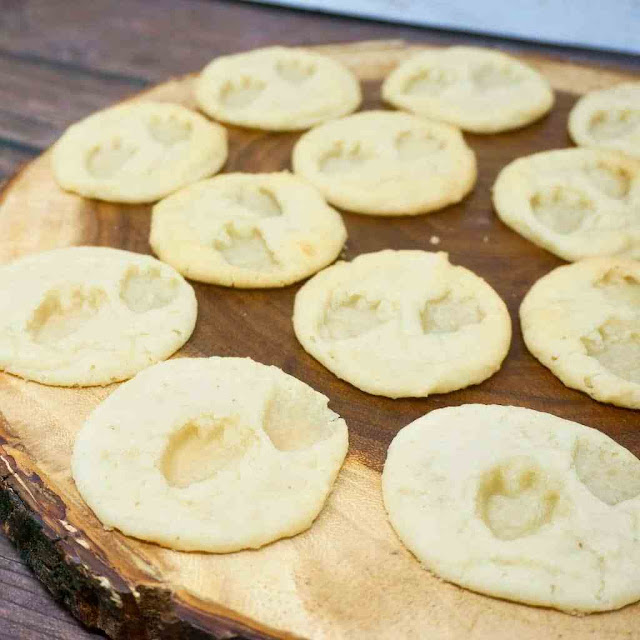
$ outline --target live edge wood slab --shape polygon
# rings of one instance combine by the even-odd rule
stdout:
[[[532,57],[527,60],[547,75],[558,94],[553,112],[539,122],[516,132],[491,136],[465,136],[478,155],[479,181],[472,194],[460,204],[426,216],[386,219],[344,214],[349,236],[345,258],[389,247],[449,251],[452,262],[468,267],[489,281],[508,304],[515,328],[511,350],[500,372],[483,384],[454,393],[422,399],[394,400],[367,395],[334,377],[300,348],[291,327],[292,301],[298,287],[261,291],[234,290],[194,283],[200,308],[195,333],[179,356],[246,356],[278,366],[330,397],[330,406],[348,421],[351,449],[333,493],[310,531],[259,550],[222,555],[174,552],[103,529],[78,495],[68,470],[74,435],[92,409],[116,387],[59,390],[0,373],[0,521],[38,577],[79,619],[119,640],[242,638],[434,638],[463,639],[640,638],[640,603],[612,613],[578,617],[489,598],[437,580],[402,547],[387,522],[382,504],[379,479],[388,444],[399,429],[424,413],[440,407],[472,402],[522,405],[597,427],[640,455],[640,413],[604,405],[567,388],[526,352],[516,314],[522,297],[535,280],[563,262],[504,227],[491,209],[490,189],[499,170],[517,156],[571,145],[566,132],[567,113],[580,93],[629,79],[625,74]],[[61,191],[53,181],[48,151],[29,164],[4,187],[0,208],[0,262],[56,247],[82,244],[112,246],[148,254],[149,206],[115,205],[81,198]],[[418,48],[396,41],[320,47],[352,68],[363,81],[366,108],[380,108],[379,82],[396,63]],[[270,134],[230,127],[230,155],[225,171],[274,171],[288,168],[295,134]],[[192,75],[161,84],[136,98],[179,102],[192,107]],[[430,243],[432,235],[441,239],[437,247]]]

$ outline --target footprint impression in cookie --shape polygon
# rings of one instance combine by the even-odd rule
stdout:
[[[218,57],[203,70],[197,82],[195,95],[199,108],[208,115],[222,122],[265,130],[286,131],[302,130],[324,121],[343,116],[356,110],[362,100],[358,79],[345,67],[331,58],[297,48],[270,47],[238,54]]]
[[[465,142],[459,130],[447,124],[435,122],[404,113],[385,111],[370,111],[359,113],[318,126],[302,136],[294,147],[292,161],[294,172],[314,184],[330,203],[349,211],[373,215],[412,215],[429,212],[460,201],[472,189],[477,176],[475,155]]]
[[[616,609],[640,599],[640,543],[636,528],[640,515],[640,459],[598,430],[551,415],[519,407],[488,405],[465,405],[432,411],[401,430],[390,445],[382,476],[383,499],[389,519],[400,539],[425,567],[441,578],[480,593],[534,605],[585,613]]]
[[[530,352],[547,367],[567,386],[585,392],[596,400],[630,408],[640,409],[640,262],[615,258],[601,258],[583,261],[557,268],[537,281],[525,297],[520,308],[520,315],[523,337]]]
[[[391,397],[424,397],[434,393],[444,393],[479,383],[498,371],[510,345],[511,323],[505,304],[488,283],[467,269],[450,264],[446,253],[411,250],[385,251],[360,255],[351,262],[339,262],[316,275],[301,288],[295,298],[293,323],[296,336],[304,349],[337,376],[366,392]]]
[[[617,256],[640,259],[640,160],[619,152],[581,148],[547,151],[518,159],[506,166],[500,173],[493,188],[493,202],[497,213],[503,222],[529,240],[568,261],[598,256]]]
[[[81,386],[104,385],[129,378],[142,369],[172,355],[189,339],[196,323],[197,303],[193,289],[173,268],[149,256],[109,248],[91,247],[72,247],[28,256],[0,268],[0,369],[21,377],[56,386]]]
[[[137,102],[118,106],[97,113],[69,127],[53,148],[52,163],[55,179],[62,188],[86,197],[115,202],[132,203],[154,202],[186,185],[216,173],[225,163],[227,156],[227,137],[225,128],[208,120],[199,114],[177,104],[148,102]]]
[[[571,111],[569,116],[568,127],[571,137],[578,146],[600,148],[616,150],[640,158],[640,82],[635,83],[625,83],[609,88],[591,92],[580,98]]]
[[[330,207],[313,187],[298,177],[283,172],[270,174],[226,174],[191,185],[157,204],[153,209],[150,243],[156,254],[187,277],[200,281],[234,287],[278,287],[287,285],[311,275],[334,261],[340,252],[346,239],[346,230],[339,213]]]
[[[151,367],[114,391],[90,416],[75,439],[71,471],[81,496],[105,526],[117,528],[125,534],[180,550],[224,553],[262,546],[280,538],[293,536],[309,528],[322,509],[346,455],[348,443],[347,424],[327,406],[329,399],[276,367],[259,364],[249,358],[176,359]]]
[[[514,58],[497,51],[471,47],[451,47],[419,53],[399,65],[385,80],[382,87],[382,94],[385,100],[397,107],[417,114],[452,124],[470,132],[487,134],[510,130],[524,126],[540,118],[551,109],[554,99],[552,90],[547,80],[538,72]]]

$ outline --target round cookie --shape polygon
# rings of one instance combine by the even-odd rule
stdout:
[[[311,185],[287,172],[268,174],[226,174],[194,184],[163,200],[154,207],[151,225],[150,244],[157,255],[186,276],[199,281],[237,287],[275,287],[284,286],[305,278],[333,262],[341,251],[347,235],[341,216],[331,208]]]
[[[640,599],[640,543],[636,528],[640,517],[640,459],[597,430],[548,414],[519,407],[471,404],[432,411],[401,430],[390,445],[382,477],[383,500],[391,523],[402,542],[427,568],[445,580],[488,595],[569,612],[592,612],[616,609]]]
[[[303,130],[321,122],[343,116],[356,110],[361,101],[361,92],[358,80],[346,67],[331,58],[301,49],[275,46],[216,58],[202,72],[197,82],[195,95],[199,108],[211,117],[226,123],[265,130],[284,131]]]
[[[640,262],[614,258],[598,258],[560,267],[538,280],[524,298],[520,310],[520,315],[523,337],[530,352],[547,367],[567,386],[584,392],[597,400],[625,407],[640,409]]]
[[[155,201],[191,183],[220,171],[227,158],[227,134],[223,127],[178,104],[147,102],[136,102],[121,105],[96,113],[81,121],[70,126],[53,147],[52,164],[55,179],[62,188],[86,197],[115,202],[142,203]]]
[[[542,152],[515,160],[501,171],[493,187],[493,202],[497,213],[503,222],[532,242],[568,261],[574,261],[589,257],[615,255],[636,259],[640,258],[640,161],[618,152],[580,148]]]
[[[540,118],[551,109],[554,101],[553,92],[547,80],[538,72],[514,58],[503,53],[483,48],[465,47],[452,47],[425,51],[417,54],[398,66],[385,80],[382,87],[383,98],[396,107],[457,126],[466,131],[483,134],[493,133],[515,129],[526,125]]]
[[[604,148],[620,151],[640,158],[640,82],[619,84],[613,87],[591,92],[581,97],[574,106],[569,114],[568,127],[571,138],[578,146]]]
[[[295,298],[293,322],[296,336],[305,350],[340,378],[369,393],[391,397],[425,397],[433,393],[444,393],[482,382],[498,370],[509,348],[511,336],[510,318],[504,302],[486,282],[467,269],[449,264],[447,254],[413,250],[385,251],[360,255],[351,262],[339,262],[316,275],[301,288]]]
[[[467,145],[458,129],[442,123],[434,122],[405,113],[386,111],[366,111],[321,125],[303,135],[293,149],[292,164],[295,172],[316,186],[331,204],[350,211],[374,215],[412,215],[429,212],[460,201],[474,186],[477,174],[475,154]]]
[[[172,355],[189,339],[196,323],[197,303],[193,289],[174,269],[149,256],[109,248],[93,247],[72,247],[31,255],[0,268],[0,369],[21,377],[56,386],[84,386],[103,385],[129,378],[142,369]]]
[[[90,416],[76,438],[72,460],[72,473],[80,494],[105,526],[117,528],[125,534],[180,550],[224,553],[261,546],[278,539],[295,535],[309,528],[324,505],[347,452],[348,439],[346,422],[328,408],[326,397],[276,367],[259,364],[249,358],[174,359],[146,370],[114,391]]]

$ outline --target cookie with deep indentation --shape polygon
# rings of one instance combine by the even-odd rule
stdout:
[[[557,268],[536,282],[524,298],[520,310],[523,337],[529,350],[567,386],[583,391],[597,400],[640,410],[640,262],[614,258],[600,258],[588,260]]]
[[[347,426],[341,418],[327,407],[328,398],[275,367],[263,365],[249,358],[176,359],[150,368],[118,388],[91,414],[76,438],[72,461],[72,473],[80,494],[105,526],[118,528],[123,533],[179,550],[220,552],[259,547],[280,538],[293,536],[309,528],[322,509],[346,455],[348,443]]]
[[[296,336],[306,351],[336,375],[366,392],[391,397],[422,397],[435,393],[444,393],[481,382],[497,372],[508,350],[511,336],[510,318],[504,302],[484,280],[463,267],[451,265],[446,254],[413,250],[385,251],[360,255],[351,262],[339,262],[316,275],[301,288],[295,298],[293,322]]]
[[[382,477],[383,499],[392,525],[402,542],[427,568],[445,580],[485,594],[534,605],[552,607],[569,612],[592,612],[616,609],[640,599],[640,541],[637,530],[640,519],[640,459],[598,430],[548,414],[518,407],[475,404],[434,410],[401,430],[390,445]]]
[[[362,99],[358,80],[346,67],[331,58],[299,48],[269,47],[216,58],[203,70],[197,82],[195,96],[201,110],[213,118],[226,123],[267,130],[288,131],[302,130],[324,121],[343,116],[356,110]]]
[[[295,173],[306,179],[317,187],[329,202],[346,210],[373,215],[412,215],[429,212],[460,201],[474,186],[477,174],[475,155],[465,142],[459,130],[446,124],[431,121],[408,114],[388,111],[366,111],[321,125],[304,134],[293,148],[292,163]]]
[[[149,256],[110,248],[92,247],[72,247],[28,256],[0,268],[0,369],[22,377],[55,386],[82,386],[103,385],[129,378],[142,369],[170,356],[188,340],[195,326],[197,306],[194,290],[175,269]]]
[[[153,202],[191,183],[216,173],[224,165],[227,155],[227,137],[225,128],[178,104],[147,102],[137,102],[116,106],[94,114],[68,128],[53,147],[52,164],[55,179],[62,188],[87,197],[116,202],[136,203]]]
[[[568,128],[572,139],[579,146],[611,149],[623,152],[640,158],[640,82],[620,84],[609,88],[591,92],[580,98],[574,106],[569,115]]]
[[[477,133],[494,133],[522,127],[540,118],[551,109],[554,99],[552,90],[547,80],[538,72],[514,58],[503,53],[487,49],[470,47],[453,47],[421,52],[402,63],[384,80],[382,94],[385,100],[397,107],[424,116],[452,124],[466,131]]]
[[[574,261],[589,257],[613,255],[636,259],[640,259],[640,161],[619,152],[581,148],[548,151],[517,159],[505,167],[500,173],[493,187],[493,202],[498,216],[509,226],[529,240],[568,261]]]
[[[157,204],[153,209],[150,243],[156,254],[186,276],[199,281],[237,287],[278,287],[287,285],[311,275],[334,261],[340,252],[346,239],[346,231],[340,215],[330,207],[313,187],[296,176],[283,172],[270,174],[226,174],[191,185]]]

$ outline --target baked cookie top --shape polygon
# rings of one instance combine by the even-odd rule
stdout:
[[[429,212],[460,201],[474,186],[477,174],[475,154],[466,144],[459,130],[451,126],[404,113],[387,111],[366,111],[321,125],[304,134],[293,148],[292,163],[295,173],[308,180],[317,187],[329,202],[346,210],[373,215],[411,215]]]
[[[640,158],[640,82],[619,84],[613,87],[591,92],[581,97],[574,106],[569,115],[568,128],[572,139],[579,146],[613,149]]]
[[[427,568],[445,580],[488,595],[571,612],[591,612],[617,609],[640,598],[640,541],[636,532],[640,513],[640,461],[633,454],[597,430],[552,415],[518,407],[474,404],[434,410],[401,430],[390,445],[382,477],[383,499],[392,525],[403,543]]]
[[[70,126],[52,148],[52,166],[55,178],[62,188],[86,197],[115,202],[134,203],[153,202],[186,185],[216,173],[225,163],[227,156],[227,134],[223,127],[178,104],[151,102],[136,102],[119,105],[96,113],[81,121]]]
[[[156,254],[187,277],[200,281],[236,287],[275,287],[287,285],[309,276],[335,260],[346,241],[346,230],[340,215],[330,207],[313,187],[301,179],[286,172],[267,174],[226,174],[191,185],[157,204],[153,209],[150,243]]]
[[[385,100],[399,108],[457,126],[466,131],[477,133],[494,133],[522,127],[540,118],[551,109],[555,98],[547,80],[538,72],[516,59],[503,53],[482,48],[468,47],[452,47],[421,52],[402,63],[384,80],[382,94]]]
[[[511,323],[505,304],[498,295],[484,280],[465,268],[451,265],[446,254],[414,250],[384,251],[360,255],[351,262],[339,262],[316,275],[301,288],[295,298],[293,322],[296,336],[305,350],[337,376],[366,392],[391,397],[422,397],[435,393],[444,393],[482,382],[499,369],[511,343]]]
[[[583,261],[557,268],[536,282],[522,302],[520,313],[523,336],[528,349],[566,385],[584,392],[598,400],[626,407],[640,409],[640,262],[615,258],[602,258]]]
[[[322,509],[347,452],[348,440],[346,423],[326,406],[329,399],[276,367],[263,365],[249,358],[180,358],[151,367],[120,387],[95,409],[76,437],[72,460],[72,473],[80,494],[105,526],[118,528],[122,533],[180,550],[222,553],[257,547],[307,529]]]
[[[195,326],[197,306],[194,290],[173,268],[149,256],[115,249],[98,247],[71,247],[30,255],[0,268],[0,368],[10,373],[46,384],[60,386],[81,386],[104,385],[129,378],[142,369],[170,356],[188,340]]]
[[[640,161],[618,152],[581,148],[548,151],[517,159],[505,167],[500,173],[493,187],[493,202],[498,216],[509,226],[529,240],[568,261],[573,261],[596,256],[616,255],[636,259],[640,258]]]
[[[197,82],[195,96],[200,109],[213,118],[227,123],[266,130],[287,131],[303,130],[324,121],[343,116],[356,110],[362,100],[358,79],[346,67],[331,58],[301,49],[275,46],[216,58],[202,71]]]

